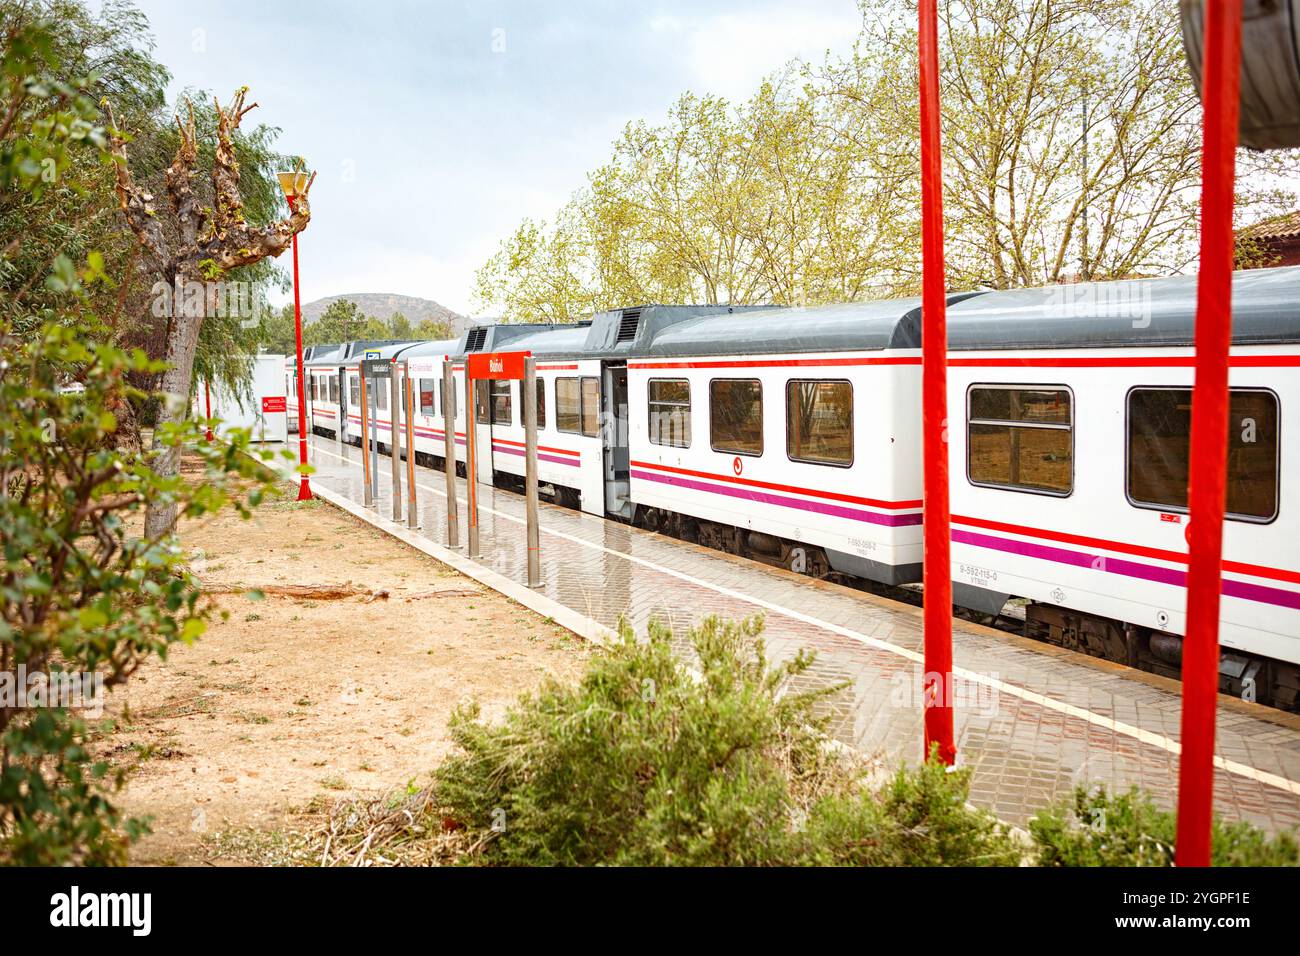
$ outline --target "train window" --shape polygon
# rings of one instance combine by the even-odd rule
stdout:
[[[582,435],[589,437],[600,437],[600,394],[599,379],[595,377],[582,377],[581,385]]]
[[[653,379],[648,382],[648,407],[649,441],[654,444],[678,447],[689,447],[691,443],[690,394],[689,380],[684,379]]]
[[[329,396],[328,401],[334,404],[338,404],[339,398],[339,384],[337,374],[330,374],[328,377],[328,390]]]
[[[1073,476],[1072,393],[1065,388],[1003,385],[974,385],[968,390],[967,427],[967,475],[971,484],[1060,496],[1072,494]]]
[[[360,385],[359,376],[350,375],[348,379],[349,387],[349,403],[353,408],[357,408],[361,405],[360,392]]]
[[[579,379],[570,377],[555,379],[556,426],[558,431],[578,434],[581,429],[581,388]]]
[[[434,416],[436,412],[436,379],[417,379],[418,393],[419,413],[424,416]]]
[[[806,380],[790,380],[786,384],[787,454],[790,460],[845,467],[853,464],[853,392],[851,383],[844,381]]]
[[[508,380],[491,380],[489,393],[491,424],[508,425],[513,424],[512,405],[512,382]]]
[[[388,400],[389,380],[385,379],[373,379],[368,388],[374,388],[376,407],[378,411],[386,411],[388,407]]]
[[[1130,390],[1128,397],[1127,491],[1130,502],[1136,506],[1178,511],[1187,511],[1191,416],[1191,391],[1187,389],[1147,387]],[[1278,509],[1278,463],[1279,409],[1277,396],[1268,390],[1236,389],[1230,390],[1227,479],[1227,515],[1238,520],[1266,522],[1276,517]]]
[[[714,451],[756,456],[761,456],[763,449],[762,386],[757,379],[715,379],[710,382],[710,434],[711,446]]]
[[[537,417],[536,426],[538,430],[544,429],[546,425],[546,409],[544,380],[540,377],[536,377],[536,410]]]

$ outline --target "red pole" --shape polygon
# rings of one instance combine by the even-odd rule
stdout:
[[[296,351],[299,449],[300,465],[307,465],[306,411],[302,330],[300,303],[298,253],[298,237],[296,232],[292,238],[293,277],[294,293]],[[311,500],[313,496],[310,488],[308,475],[302,474],[300,481],[298,500]],[[292,213],[294,205],[294,197],[288,196],[288,202]]]
[[[955,760],[952,702],[950,692],[952,664],[952,600],[950,547],[949,465],[947,440],[946,327],[946,285],[944,269],[942,190],[936,0],[919,0],[920,125],[921,141],[923,290],[922,301],[922,368],[924,485],[923,490],[925,714],[925,759],[937,744],[940,759],[950,766]]]
[[[1209,866],[1211,859],[1212,806],[1219,652],[1218,641],[1229,412],[1229,351],[1231,343],[1231,283],[1234,259],[1233,212],[1240,81],[1241,0],[1211,0],[1205,4],[1203,91],[1203,152],[1200,255],[1195,342],[1196,361],[1192,408],[1189,493],[1189,563],[1182,675],[1183,698],[1176,857],[1178,866]]]
[[[210,384],[209,380],[205,378],[204,384],[205,406],[205,418],[211,419]],[[206,430],[206,441],[210,442],[214,441],[214,436],[209,424]]]

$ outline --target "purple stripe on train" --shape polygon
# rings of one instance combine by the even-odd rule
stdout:
[[[1075,551],[1026,541],[1002,538],[968,531],[954,530],[951,539],[956,542],[1084,568],[1088,568],[1180,587],[1186,587],[1186,572],[1182,570],[1138,563],[1124,559]],[[1300,593],[1226,578],[1222,582],[1222,593],[1227,596],[1294,609],[1300,609]]]
[[[748,488],[721,486],[680,477],[641,470],[634,468],[631,472],[632,477],[702,491],[726,495],[743,499],[888,526],[920,525],[922,519],[920,512],[896,515],[860,510],[822,502],[800,499],[763,492]]]
[[[562,464],[574,467],[579,467],[579,461],[547,454],[539,451],[537,456],[539,460]],[[514,448],[513,447],[494,444],[494,453],[504,453],[522,457],[526,457],[526,450]]]

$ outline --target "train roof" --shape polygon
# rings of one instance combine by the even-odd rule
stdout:
[[[515,351],[515,347],[512,343],[519,338],[547,330],[567,328],[567,326],[550,323],[502,323],[494,325],[483,325],[471,327],[465,334],[461,351],[456,354],[462,357],[473,352]]]
[[[563,326],[530,333],[509,341],[509,351],[527,351],[538,357],[565,358],[581,355],[584,351],[589,329],[589,322],[578,325]]]
[[[331,345],[329,346],[313,346],[311,354],[304,356],[304,366],[338,365],[342,345]],[[287,359],[296,366],[296,357],[291,356]]]
[[[1102,348],[1109,347],[1190,347],[1194,345],[1197,276],[1086,283],[983,293],[951,306],[948,313],[948,349],[956,350]],[[1233,274],[1233,343],[1240,346],[1300,342],[1300,266],[1239,271]]]
[[[463,350],[464,336],[457,338],[438,340],[423,341],[410,346],[401,352],[400,357],[404,359],[413,358],[437,358],[461,354]]]
[[[874,300],[817,307],[766,309],[751,314],[703,316],[667,328],[653,338],[643,353],[653,356],[664,356],[795,353],[813,351],[853,351],[919,347],[917,342],[899,340],[900,323],[911,312],[919,314],[920,298],[907,298]]]
[[[671,328],[676,328],[693,321],[711,318],[721,321],[739,322],[739,314],[758,311],[773,312],[772,306],[750,306],[722,304],[710,305],[680,305],[647,304],[596,313],[593,317],[583,349],[585,357],[616,357],[629,354],[646,354],[657,340]]]
[[[399,352],[417,343],[415,340],[355,340],[336,345],[316,346],[312,357],[304,359],[304,365],[313,367],[334,366],[359,360],[367,350],[378,351],[382,357],[390,358]]]
[[[770,310],[768,306],[692,305],[645,304],[596,313],[591,320],[573,325],[557,325],[541,328],[528,335],[512,339],[505,348],[510,351],[529,351],[536,355],[556,359],[600,359],[617,358],[631,354],[645,354],[656,337],[666,329],[705,316],[726,317],[749,311]]]
[[[596,313],[591,321],[577,324],[504,324],[474,326],[459,338],[420,342],[351,342],[319,347],[307,365],[326,366],[355,360],[367,350],[378,350],[382,358],[462,357],[471,352],[526,351],[552,359],[605,359],[633,355],[652,357],[768,354],[920,348],[921,299],[911,297],[803,308],[644,305]],[[1197,276],[1071,284],[1028,289],[951,294],[947,299],[949,350],[1056,349],[1132,347],[1191,347],[1194,343]],[[1300,341],[1300,266],[1239,271],[1233,274],[1233,340],[1236,345],[1286,344]]]

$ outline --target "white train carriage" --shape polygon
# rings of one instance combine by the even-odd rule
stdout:
[[[308,427],[312,432],[324,434],[334,434],[339,427],[338,420],[341,401],[339,379],[337,369],[344,346],[324,346],[314,348],[311,357],[304,356],[304,367],[308,413]]]
[[[629,356],[643,354],[659,331],[702,315],[725,315],[737,311],[727,306],[678,306],[646,305],[598,313],[588,324],[551,327],[485,351],[531,351],[537,360],[539,415],[538,481],[552,485],[558,499],[593,514],[632,519],[635,505],[630,494],[630,426],[628,383]],[[495,472],[522,477],[524,473],[521,383],[502,381],[484,390],[491,403],[479,413],[490,418]]]
[[[1186,623],[1187,499],[1196,278],[1189,277],[985,293],[949,309],[949,385],[953,574],[969,604],[995,611],[1009,595],[1027,598],[1026,633],[1086,652],[1177,675]],[[1300,687],[1300,544],[1297,475],[1282,440],[1300,424],[1300,267],[1238,272],[1234,278],[1227,510],[1221,631],[1223,689],[1295,708]]]
[[[290,433],[297,433],[298,412],[297,363],[296,356],[291,354],[284,358],[284,374],[287,414]],[[343,346],[332,344],[319,344],[304,347],[303,353],[304,363],[304,372],[310,376],[310,369],[314,364],[319,368],[327,364],[328,357],[340,350]],[[314,382],[308,376],[306,392],[308,415],[308,428],[312,427],[311,416]]]
[[[355,443],[359,440],[360,423],[358,365],[367,350],[385,350],[390,355],[404,344],[388,340],[347,342],[340,345],[316,346],[311,356],[304,355],[304,369],[306,377],[309,428],[319,434],[337,437],[341,430],[343,440]]]
[[[535,358],[538,419],[538,484],[551,486],[557,500],[603,515],[604,507],[601,455],[599,361],[583,357],[590,324],[586,323],[531,332],[505,343],[505,351],[531,352]],[[522,381],[494,381],[480,388],[486,392],[486,403],[479,406],[479,428],[487,426],[493,475],[525,476],[525,446]]]
[[[701,317],[655,334],[644,354],[628,362],[631,408],[630,496],[636,504],[640,523],[817,575],[833,571],[890,584],[921,580],[921,443],[916,421],[920,358],[914,324],[903,321],[920,310],[918,298],[803,309],[770,310],[742,317]]]
[[[413,429],[417,454],[426,454],[442,462],[445,456],[446,407],[443,390],[443,366],[445,358],[463,353],[464,337],[454,339],[438,340],[407,346],[397,354],[397,362],[414,384],[412,408],[414,414]],[[455,446],[459,452],[454,459],[463,461],[465,444],[463,379],[458,377],[452,392],[451,418]]]
[[[477,476],[481,483],[493,484],[497,472],[504,474],[522,473],[522,405],[510,398],[517,395],[517,382],[484,380],[476,383],[474,420]],[[468,354],[518,351],[517,342],[539,334],[573,329],[571,325],[513,323],[490,326],[478,326],[466,331],[462,353],[454,356],[453,374],[458,396],[465,395],[465,359]],[[465,447],[458,443],[458,461],[465,462]],[[463,411],[460,418],[461,428],[465,427]],[[497,441],[499,431],[503,440]]]

